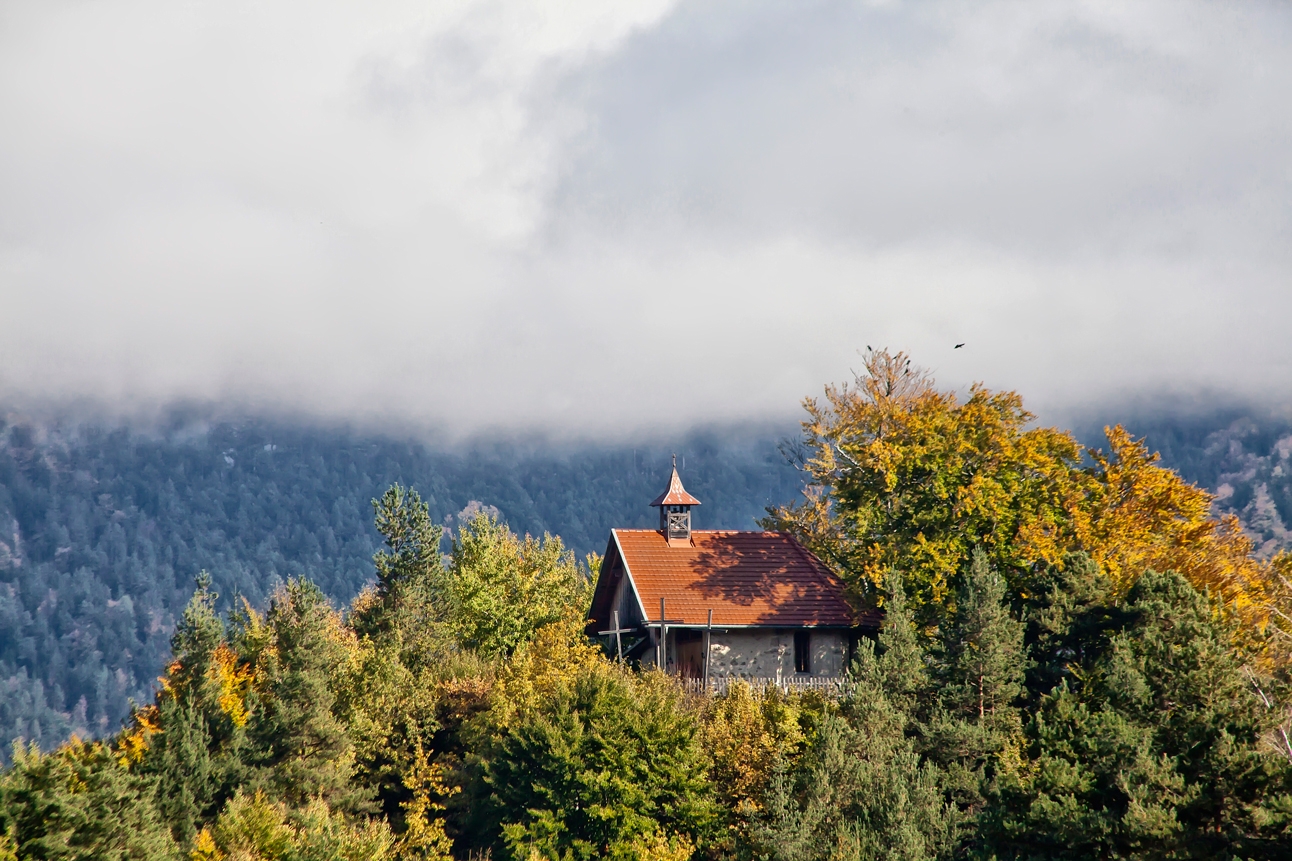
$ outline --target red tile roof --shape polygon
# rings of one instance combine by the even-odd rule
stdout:
[[[858,618],[846,602],[841,581],[821,562],[787,533],[747,531],[692,531],[692,546],[670,547],[661,533],[655,530],[615,529],[610,546],[611,554],[620,555],[648,617],[658,617],[661,596],[666,600],[666,617],[690,625],[704,625],[712,608],[714,627],[752,625],[774,627],[829,626],[849,627],[859,624],[875,624],[878,619]],[[601,609],[594,600],[593,615]]]
[[[653,507],[664,505],[700,505],[699,500],[689,494],[683,487],[678,472],[674,466],[669,485],[666,491],[649,504]]]

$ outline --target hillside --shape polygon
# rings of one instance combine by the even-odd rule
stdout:
[[[1288,748],[1287,669],[1287,557],[1263,563],[1240,534],[1207,518],[1209,498],[1120,431],[1109,435],[1110,454],[1086,450],[1068,433],[1032,426],[1016,395],[978,392],[965,403],[927,383],[902,389],[903,356],[873,355],[864,391],[834,392],[799,445],[820,488],[767,514],[838,568],[842,587],[859,600],[878,594],[886,608],[878,640],[857,641],[850,679],[796,691],[721,683],[715,690],[612,658],[583,632],[589,573],[557,540],[517,537],[487,506],[519,525],[594,533],[612,522],[649,523],[645,505],[667,463],[663,451],[477,446],[452,453],[403,442],[252,424],[162,435],[86,428],[9,426],[4,451],[5,509],[14,525],[6,558],[5,659],[14,670],[3,702],[14,730],[43,732],[0,770],[0,857],[193,859],[778,858],[1287,857],[1292,826],[1292,749]],[[753,498],[793,497],[798,478],[763,435],[734,433],[681,445],[705,525],[741,525]],[[1212,426],[1155,429],[1188,470],[1211,469],[1229,504],[1257,479],[1276,515],[1285,435],[1277,426],[1225,417]],[[146,672],[161,672],[159,688],[118,730],[110,724],[130,685],[148,692]],[[202,576],[194,593],[184,580],[196,565],[219,575],[222,598]],[[336,602],[375,574],[378,584],[337,614]],[[359,519],[364,495],[381,491],[371,527]],[[255,606],[221,613],[240,590]],[[73,729],[99,737],[53,744]],[[703,582],[709,563],[697,562],[686,575]],[[382,486],[397,481],[423,487],[421,494]]]
[[[223,610],[236,594],[261,607],[277,584],[291,578],[309,578],[335,601],[346,602],[373,578],[372,555],[381,542],[373,527],[372,501],[394,482],[417,488],[445,530],[445,552],[457,517],[466,509],[493,505],[517,533],[556,534],[579,556],[602,551],[610,527],[648,525],[654,512],[647,507],[666,478],[671,451],[658,447],[543,448],[496,442],[450,451],[411,441],[257,422],[177,427],[163,434],[81,425],[37,425],[11,420],[0,431],[0,737],[30,737],[52,745],[72,733],[99,735],[115,730],[133,700],[147,701],[167,656],[170,635],[200,571],[209,571]],[[751,528],[764,509],[797,493],[798,477],[776,450],[770,433],[739,431],[687,437],[676,448],[695,493],[704,501],[695,518],[700,527]]]
[[[147,702],[170,649],[169,639],[199,571],[208,571],[225,610],[237,594],[262,607],[276,585],[290,578],[309,578],[336,602],[346,602],[373,577],[372,554],[381,544],[372,524],[371,500],[395,482],[417,488],[448,537],[462,511],[492,505],[517,533],[556,534],[579,556],[602,551],[611,526],[649,526],[653,513],[645,504],[658,493],[673,451],[661,445],[567,447],[498,442],[439,449],[425,443],[266,422],[184,425],[149,433],[90,425],[39,425],[11,419],[0,428],[0,736],[34,738],[49,746],[75,733],[98,736],[116,730],[132,699]],[[1218,511],[1238,513],[1271,551],[1288,543],[1287,523],[1292,522],[1292,424],[1232,413],[1199,418],[1152,417],[1130,423],[1183,477],[1219,491]],[[776,449],[776,439],[796,429],[737,428],[691,435],[676,445],[688,486],[704,503],[695,513],[696,528],[750,528],[766,508],[797,496],[801,478]]]

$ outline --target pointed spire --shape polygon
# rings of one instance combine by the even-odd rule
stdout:
[[[650,504],[653,508],[664,505],[700,505],[700,501],[685,491],[676,467],[676,455],[674,455],[672,471],[668,488]]]
[[[669,547],[678,547],[691,546],[691,507],[700,504],[699,500],[687,493],[683,486],[676,467],[676,455],[674,455],[669,485],[665,491],[650,504],[660,509],[660,531],[667,541]]]

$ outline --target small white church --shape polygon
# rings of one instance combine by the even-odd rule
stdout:
[[[675,464],[666,491],[650,504],[660,510],[659,529],[613,529],[593,595],[587,633],[608,638],[612,654],[694,679],[772,679],[788,683],[843,676],[855,638],[878,628],[879,613],[856,614],[846,600],[842,583],[826,565],[787,533],[763,531],[707,531],[691,529],[691,508],[701,503],[684,489]]]

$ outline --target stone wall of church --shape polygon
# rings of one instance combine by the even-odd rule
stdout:
[[[795,675],[794,648],[794,630],[727,629],[713,631],[710,649],[710,677],[772,678]],[[848,657],[848,637],[846,632],[829,630],[811,631],[810,648],[811,656],[810,667],[812,676],[837,677],[843,675]]]

